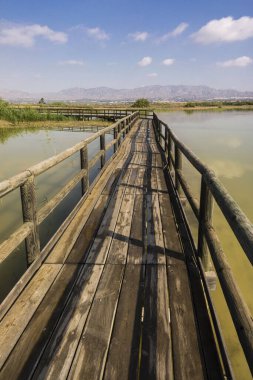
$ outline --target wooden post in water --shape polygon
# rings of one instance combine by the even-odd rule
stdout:
[[[176,189],[179,195],[182,191],[179,178],[178,177],[178,172],[181,171],[182,171],[182,154],[180,150],[176,144],[175,145],[175,183]]]
[[[103,133],[100,137],[100,149],[102,154],[101,157],[101,169],[105,164],[105,133]]]
[[[30,222],[34,225],[32,231],[25,241],[26,246],[27,265],[31,265],[34,260],[40,255],[40,244],[38,228],[38,224],[36,204],[35,185],[34,181],[34,177],[32,174],[20,188],[22,206],[23,220],[25,222]]]
[[[89,176],[88,157],[88,147],[86,146],[80,150],[80,155],[81,169],[85,169],[86,171],[86,172],[81,182],[82,184],[82,195],[84,195],[87,191],[89,187]]]
[[[198,255],[200,256],[205,271],[209,270],[210,263],[210,259],[207,245],[206,240],[204,236],[204,232],[205,228],[204,227],[206,223],[212,224],[213,204],[213,197],[209,189],[206,184],[203,176],[202,175],[201,186],[200,202],[199,219],[198,242]]]

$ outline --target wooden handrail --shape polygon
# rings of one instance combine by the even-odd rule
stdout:
[[[197,252],[202,262],[204,269],[208,270],[208,248],[212,258],[221,286],[229,310],[251,372],[253,373],[253,322],[251,314],[241,295],[223,250],[217,234],[212,223],[212,218],[213,200],[215,200],[219,208],[224,216],[247,257],[252,265],[253,263],[253,225],[237,204],[229,194],[214,172],[201,162],[199,158],[187,147],[180,141],[171,129],[154,114],[153,121],[156,136],[159,143],[165,154],[168,168],[174,167],[175,173],[175,187],[177,191],[182,189],[199,224]],[[185,157],[202,176],[200,202],[196,201],[190,188],[183,174],[182,161],[182,157]],[[171,148],[171,141],[174,141],[175,153],[175,159],[173,158]],[[163,125],[165,132],[163,136],[161,126]],[[163,147],[161,140],[165,141]]]
[[[101,170],[105,164],[105,152],[114,145],[116,154],[121,139],[128,133],[136,119],[139,118],[139,112],[137,111],[126,116],[110,126],[102,129],[86,139],[58,154],[35,165],[5,181],[0,182],[0,198],[20,187],[21,195],[24,224],[19,228],[7,239],[0,245],[1,251],[0,262],[6,259],[13,250],[25,239],[26,243],[27,261],[30,266],[40,255],[40,240],[38,230],[39,225],[44,221],[77,184],[81,181],[82,187],[82,198],[86,194],[89,188],[89,169],[93,167],[100,158],[101,160]],[[80,170],[60,191],[39,210],[37,208],[34,182],[34,178],[62,162],[79,151],[80,153]],[[100,149],[92,159],[88,160],[88,145],[99,138],[100,140]],[[105,145],[105,134],[114,131],[118,130],[123,122],[125,127],[117,134],[117,138],[111,141],[109,144]]]

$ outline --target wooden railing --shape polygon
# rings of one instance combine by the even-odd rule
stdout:
[[[38,106],[39,105],[20,106],[20,105],[15,107],[17,109],[30,108],[44,114],[65,115],[63,116],[78,118],[90,118],[119,119],[129,115],[134,112],[139,111],[141,118],[153,118],[153,111],[149,109],[125,108],[93,108],[70,106],[63,107],[61,106],[54,106],[46,105]]]
[[[101,170],[106,164],[105,155],[108,150],[114,147],[114,154],[117,152],[118,148],[135,121],[139,118],[139,112],[134,112],[118,121],[110,126],[102,129],[79,143],[63,152],[35,165],[11,178],[0,183],[0,199],[15,189],[20,188],[23,217],[23,224],[5,241],[0,246],[0,263],[4,261],[25,239],[26,247],[27,262],[30,267],[37,268],[42,260],[47,254],[58,239],[73,216],[81,206],[89,189],[89,171],[100,159],[101,165]],[[80,171],[50,200],[40,209],[37,208],[36,198],[35,177],[36,177],[70,157],[80,151]],[[41,252],[40,245],[39,226],[52,212],[80,181],[82,185],[82,197],[78,204],[47,244]],[[89,161],[88,158],[88,145],[97,139],[100,139],[100,148],[97,154]],[[114,136],[113,140],[106,144],[105,135],[112,132]],[[22,280],[22,287],[26,280]]]
[[[167,162],[167,166],[170,171],[174,169],[175,175],[175,179],[174,184],[179,196],[184,193],[198,222],[198,243],[196,248],[200,263],[203,268],[207,270],[209,251],[218,276],[225,299],[249,366],[253,374],[253,322],[251,314],[239,290],[224,252],[217,233],[212,222],[212,214],[214,199],[223,214],[251,264],[253,264],[253,226],[246,216],[228,193],[213,171],[203,164],[193,152],[180,141],[167,125],[163,122],[154,114],[153,122],[157,140],[164,152]],[[200,201],[196,200],[183,172],[182,158],[184,158],[188,160],[201,176],[201,182]]]

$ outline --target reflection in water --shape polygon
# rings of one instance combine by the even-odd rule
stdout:
[[[253,220],[253,205],[252,201],[253,175],[252,165],[253,157],[253,113],[237,111],[229,112],[196,112],[188,113],[183,112],[160,113],[159,117],[171,127],[178,137],[212,169],[214,170],[231,195],[250,219]],[[224,217],[216,206],[214,212],[214,225],[219,236],[225,253],[233,272],[236,281],[244,298],[252,313],[253,311],[252,283],[253,279],[252,267],[234,236]],[[239,380],[253,379],[243,355],[228,311],[222,293],[219,283],[217,281],[217,289],[211,293],[214,301],[236,377]],[[195,197],[199,199],[200,187],[199,176],[185,160],[183,164],[187,179],[193,190]],[[196,243],[197,227],[196,220],[188,206],[186,210],[187,217],[193,229],[193,233]]]
[[[252,166],[248,165],[244,164],[246,165],[241,164],[236,161],[228,160],[210,160],[209,165],[215,172],[218,177],[221,177],[229,179],[239,178],[245,175],[248,170],[253,170]]]
[[[233,136],[231,137],[225,138],[221,138],[217,139],[217,143],[228,147],[230,148],[234,148],[235,149],[239,147],[243,144],[243,142],[239,137]]]
[[[78,130],[63,131],[47,129],[28,129],[12,128],[10,129],[0,129],[0,160],[1,164],[0,177],[0,181],[4,180],[47,158],[59,153],[72,146],[91,135],[91,131],[87,132]],[[80,170],[80,156],[78,152],[61,163],[42,174],[35,179],[37,203],[38,209],[42,207]],[[67,216],[81,198],[81,186],[79,182],[70,193],[56,208],[52,213],[40,226],[40,232],[41,248],[43,248],[56,231]],[[0,243],[9,237],[22,223],[22,212],[19,188],[0,200]],[[25,244],[23,243],[0,266],[0,301],[3,299],[20,277],[26,268]],[[97,152],[99,148],[99,141],[97,140],[89,144],[88,151],[89,158],[93,157]],[[90,184],[98,172],[100,167],[99,162],[90,172]],[[106,143],[112,140],[112,135],[106,135]]]

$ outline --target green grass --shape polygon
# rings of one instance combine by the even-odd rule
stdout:
[[[14,124],[22,122],[45,121],[62,121],[66,120],[66,117],[62,115],[58,115],[47,113],[48,114],[43,113],[43,114],[31,108],[26,108],[18,109],[13,107],[8,103],[0,99],[0,119],[3,120],[7,121],[13,124]]]

